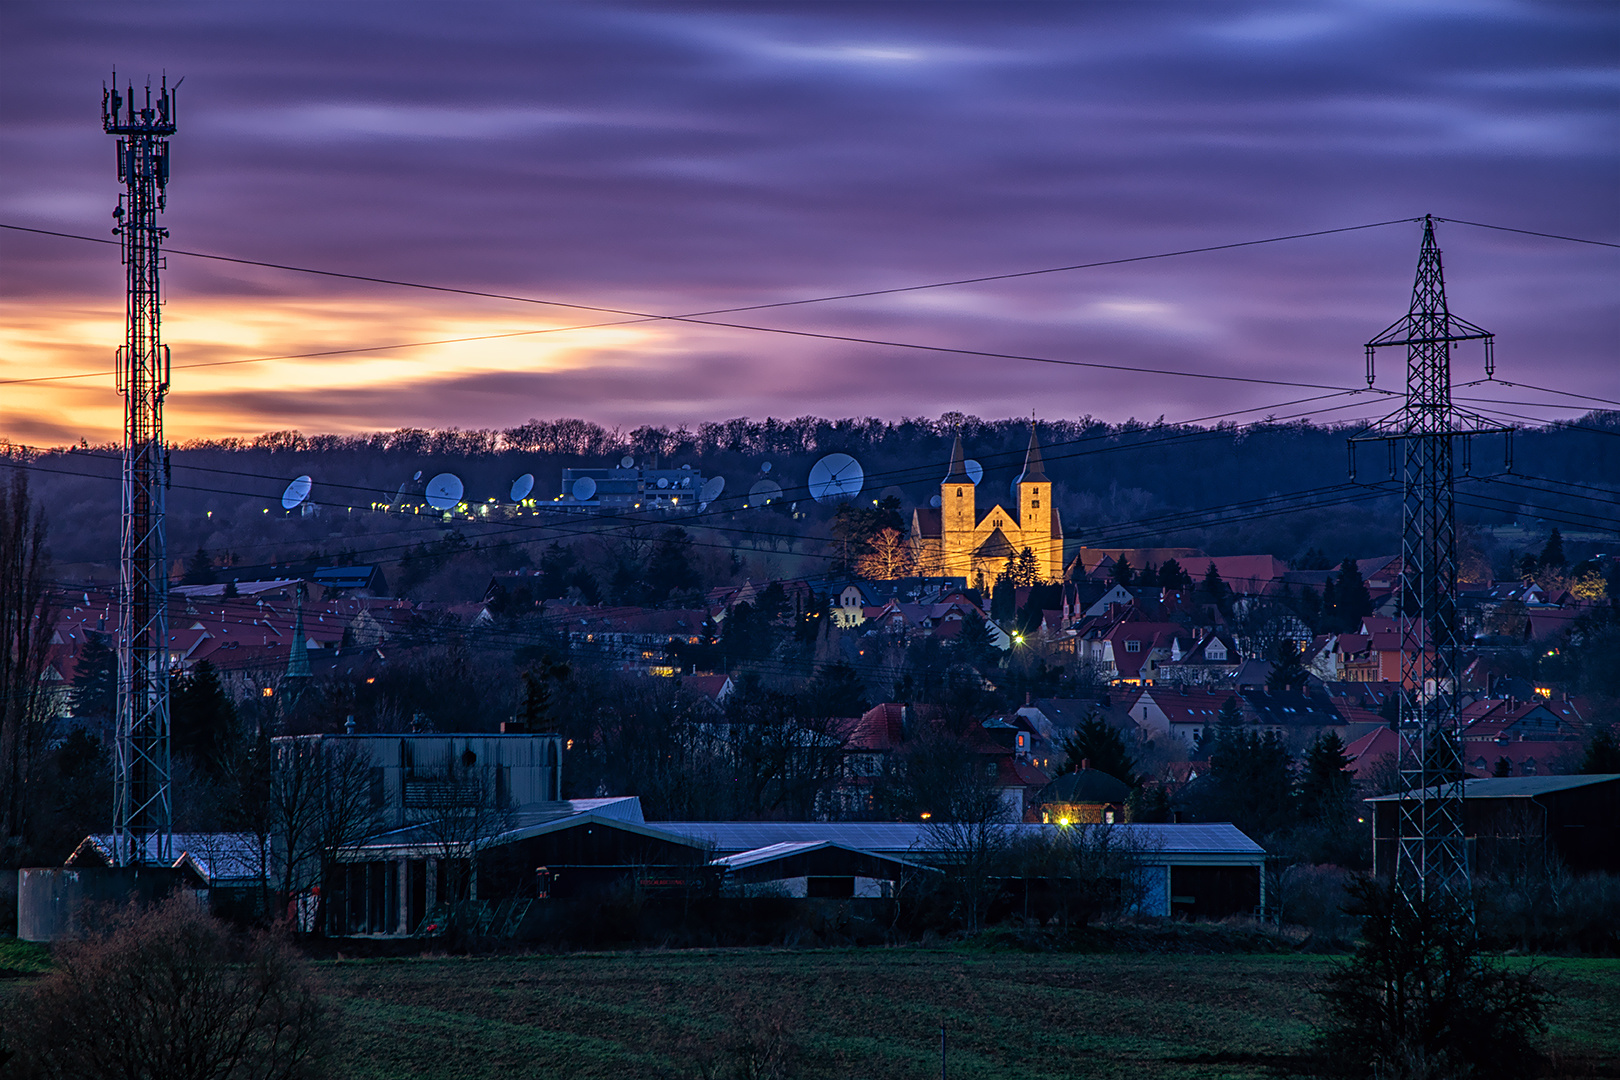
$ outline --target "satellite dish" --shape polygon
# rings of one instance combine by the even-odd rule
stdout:
[[[435,476],[428,482],[425,492],[425,499],[430,506],[441,511],[447,511],[455,507],[462,499],[464,488],[460,478],[450,473],[443,473]]]
[[[415,476],[411,477],[412,480],[418,480],[422,479],[422,470],[417,468]]]
[[[783,493],[780,485],[771,480],[761,479],[750,488],[748,502],[750,506],[761,506],[782,498]]]
[[[633,455],[627,455],[622,456],[620,463],[620,467],[624,469],[629,469],[634,467],[635,461]]]
[[[719,498],[724,489],[725,482],[723,476],[714,476],[706,480],[700,491],[700,501],[706,504],[714,501]]]
[[[683,464],[680,468],[684,471],[690,472],[692,470],[692,466],[689,464]]]
[[[527,473],[516,479],[511,488],[510,495],[513,502],[520,502],[526,498],[534,488],[535,479],[533,475]]]
[[[941,507],[942,503],[942,499],[940,495],[935,495],[931,498],[930,503],[931,507],[937,509]]]
[[[305,501],[310,493],[312,486],[312,478],[306,474],[298,477],[290,482],[285,489],[281,499],[282,506],[286,510],[292,510]]]
[[[698,509],[700,513],[707,510],[709,504],[706,502],[700,502]]]
[[[982,464],[973,459],[969,459],[964,462],[964,467],[970,478],[970,479],[976,485],[982,481],[984,470]]]
[[[761,472],[768,474],[772,468],[772,462],[766,461],[761,464]]]
[[[682,478],[680,486],[683,488],[689,489],[692,485],[692,481],[690,476]]]
[[[669,487],[669,479],[661,477],[657,481],[657,487],[660,489],[664,489]]]
[[[589,501],[596,495],[597,485],[593,478],[587,476],[576,479],[572,485],[571,492],[576,501],[583,502]]]
[[[853,498],[861,492],[865,474],[857,460],[849,455],[841,453],[833,453],[822,458],[812,468],[809,479],[809,492],[818,503],[828,503]]]

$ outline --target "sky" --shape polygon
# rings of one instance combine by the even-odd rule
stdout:
[[[120,186],[98,112],[104,81],[182,76],[166,226],[175,249],[575,305],[522,303],[170,256],[163,327],[176,367],[165,418],[171,440],[422,427],[498,428],[568,415],[628,427],[775,415],[1159,418],[1312,416],[1348,422],[1390,410],[1369,394],[1289,402],[1365,386],[1362,344],[1407,310],[1423,216],[1620,243],[1620,5],[1489,0],[1134,3],[40,3],[6,0],[0,21],[0,223],[105,238]],[[1457,390],[1532,423],[1604,406],[1546,390],[1620,400],[1620,250],[1446,222],[1438,225],[1452,310],[1496,333],[1497,378],[1521,384]],[[123,326],[123,274],[112,246],[0,229],[0,437],[31,445],[118,441],[122,412],[109,369]],[[1379,228],[1111,266],[711,317],[780,333],[600,313],[681,314],[1060,267],[1391,221]],[[1454,362],[1457,382],[1484,377],[1479,352],[1464,347]],[[1071,365],[903,348],[901,343],[1066,361]],[[1399,390],[1402,358],[1384,355],[1376,386]],[[246,363],[225,362],[350,349],[374,351]]]

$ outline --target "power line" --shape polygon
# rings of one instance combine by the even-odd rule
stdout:
[[[1620,244],[1604,241],[1572,237],[1535,231],[1440,217],[1433,219],[1440,222],[1454,223],[1491,230],[1522,234],[1545,238],[1556,239],[1577,243],[1614,248],[1620,248]]]
[[[1459,389],[1494,384],[1580,399],[1600,403],[1620,406],[1620,401],[1542,387],[1520,382],[1513,382],[1492,377],[1467,383],[1459,384]],[[1488,399],[1470,399],[1465,400],[1490,400]],[[1557,407],[1545,403],[1549,407]]]

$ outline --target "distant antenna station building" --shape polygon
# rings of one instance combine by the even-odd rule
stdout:
[[[564,469],[562,476],[561,491],[552,507],[556,509],[575,509],[585,513],[631,510],[653,510],[680,512],[698,510],[705,482],[704,476],[689,465],[673,468],[638,467],[633,458],[626,456],[616,467]]]

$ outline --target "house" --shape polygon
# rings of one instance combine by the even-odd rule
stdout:
[[[1591,775],[1468,779],[1463,782],[1462,819],[1473,872],[1484,875],[1525,866],[1527,861],[1537,865],[1554,856],[1575,873],[1620,873],[1620,773]],[[1366,800],[1373,810],[1374,874],[1389,873],[1395,864],[1402,822],[1420,818],[1406,803],[1430,803],[1441,797],[1438,789],[1381,796]]]
[[[1039,791],[1033,801],[1033,809],[1038,820],[1047,824],[1112,824],[1124,821],[1124,806],[1130,794],[1129,786],[1117,778],[1091,768],[1088,761],[1083,761],[1079,768],[1058,777]]]
[[[1170,659],[1173,641],[1185,632],[1179,624],[1151,622],[1127,616],[1088,638],[1076,638],[1077,655],[1092,662],[1102,677],[1114,683],[1135,686],[1148,685],[1155,681],[1160,665]]]
[[[1154,681],[1175,685],[1205,685],[1226,682],[1237,674],[1244,660],[1229,634],[1212,630],[1190,638],[1178,636],[1171,639],[1171,652],[1168,660],[1158,664]]]

